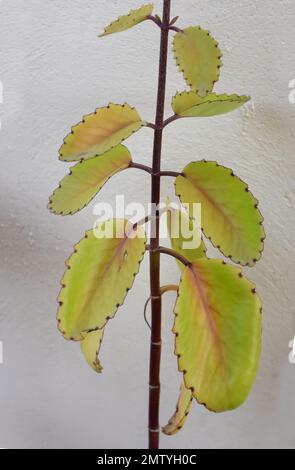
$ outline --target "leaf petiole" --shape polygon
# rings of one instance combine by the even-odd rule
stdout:
[[[165,247],[159,246],[159,248],[153,249],[152,249],[150,245],[146,245],[146,251],[148,251],[152,253],[157,253],[166,254],[176,259],[186,266],[186,267],[190,267],[191,265],[190,261],[189,261],[183,256],[177,252],[171,249]]]
[[[155,15],[150,15],[145,19],[150,20],[156,24],[159,28],[162,28],[162,22],[159,16],[157,15],[153,16]]]

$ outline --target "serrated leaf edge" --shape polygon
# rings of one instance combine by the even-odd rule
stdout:
[[[48,203],[47,207],[50,212],[55,215],[60,215],[64,217],[67,216],[72,216],[76,214],[82,210],[90,204],[113,176],[129,168],[132,161],[131,160],[129,165],[124,168],[119,169],[114,173],[109,176],[105,182],[100,188],[85,204],[74,211],[64,212],[63,211],[59,212],[53,210],[52,206],[53,202],[52,199],[57,192],[62,188],[62,184],[65,178],[72,176],[72,168],[85,163],[90,160],[94,158],[101,158],[106,154],[103,154],[86,160],[82,159],[74,165],[70,169],[69,173],[60,181],[58,186],[53,192],[49,199],[49,203]],[[130,153],[126,146],[124,146],[128,151],[131,157]],[[107,153],[110,151],[106,152]]]
[[[211,34],[208,30],[206,30],[199,26],[197,26],[198,29],[207,33],[207,37],[208,35],[214,42],[216,48],[218,49],[219,53],[219,62],[217,66],[217,75],[215,79],[211,82],[211,86],[210,89],[205,90],[207,94],[211,92],[212,92],[213,89],[216,82],[217,83],[220,77],[220,70],[223,65],[223,63],[221,59],[223,56],[222,52],[219,47],[219,43],[216,40]],[[179,32],[174,36],[173,41],[173,53],[179,72],[183,75],[184,79],[189,87],[190,87],[192,91],[196,91],[196,93],[200,93],[198,89],[194,90],[193,87],[185,73],[184,69],[182,69],[177,54],[175,46],[175,39],[178,33],[179,34],[184,34],[184,32]]]
[[[87,119],[92,117],[98,114],[101,110],[110,109],[113,107],[121,107],[123,108],[128,107],[131,111],[136,111],[140,118],[141,119],[137,122],[141,124],[138,130],[131,131],[121,142],[123,142],[129,138],[133,134],[137,132],[141,128],[147,126],[147,122],[142,120],[136,108],[129,105],[128,103],[118,104],[110,102],[107,106],[96,108],[94,112],[87,114],[82,117],[82,120],[75,125],[71,127],[71,132],[69,132],[63,140],[63,143],[59,150],[59,160],[63,162],[70,163],[76,160],[63,159],[63,155],[61,149],[68,144],[66,141],[70,136],[75,134],[75,129],[80,126],[86,123]],[[111,146],[107,151],[100,154],[94,154],[90,159],[98,157],[103,155],[116,147],[121,144],[119,142],[118,144]],[[84,156],[77,161],[83,161],[85,160]]]
[[[100,329],[103,330],[102,335],[99,341],[96,351],[96,359],[97,360],[93,361],[93,366],[98,374],[101,374],[103,370],[103,368],[100,361],[99,356],[100,351],[102,342],[104,335],[104,328]],[[87,333],[86,333],[84,338],[82,339],[80,343],[81,343],[86,339],[87,335]],[[81,351],[83,355],[84,357],[83,351]],[[98,331],[97,329],[96,331]]]
[[[200,97],[203,101],[194,105],[186,110],[187,111],[194,108],[205,104],[207,105],[226,102],[237,102],[246,104],[247,102],[251,100],[251,97],[247,95],[243,95],[233,94],[230,95],[226,93],[219,94],[212,92],[203,97]],[[173,97],[171,102],[171,106],[174,112],[174,101],[179,97],[185,94],[189,95],[192,94],[198,94],[193,91],[184,90],[183,92],[177,92]],[[213,95],[217,96],[221,99],[219,100],[210,101],[208,98]],[[180,114],[175,113],[176,115],[184,118],[193,117],[199,117],[197,116],[183,116]],[[224,98],[232,98],[230,99],[222,99]]]
[[[175,320],[179,314],[176,310],[176,306],[180,295],[179,292],[181,286],[183,282],[182,277],[184,276],[181,276],[175,304],[174,309],[174,324],[172,330],[173,335],[174,333],[174,353],[177,358],[178,370],[183,376],[184,383],[187,389],[191,390],[193,397],[197,402],[199,404],[205,407],[209,412],[220,413],[215,410],[208,407],[206,403],[200,401],[197,395],[197,391],[194,387],[187,383],[186,374],[187,376],[187,371],[180,366],[180,360],[182,355],[177,352],[177,338],[179,337],[179,333],[175,327]],[[208,261],[219,261],[223,265],[228,265],[232,267],[237,272],[237,276],[244,279],[248,282],[251,294],[257,297],[260,307],[260,313],[262,316],[263,309],[263,305],[261,299],[256,292],[256,285],[246,277],[242,274],[242,269],[236,266],[229,264],[222,260],[214,258],[207,258]],[[190,266],[187,266],[188,269],[191,269]]]
[[[125,295],[121,303],[116,305],[116,308],[113,315],[105,318],[105,323],[101,327],[83,331],[83,333],[88,333],[99,330],[104,329],[109,320],[115,317],[118,310],[124,303],[128,293],[132,288],[136,277],[139,272],[140,266],[146,252],[146,250],[144,250],[141,257],[138,262],[138,268],[134,274],[133,272],[133,280],[130,286],[127,287]],[[66,332],[61,329],[60,326],[61,321],[59,317],[60,311],[64,303],[59,300],[62,291],[68,287],[63,281],[65,276],[66,270],[61,280],[61,288],[57,298],[57,302],[59,306],[57,310],[56,318],[58,327],[58,329],[65,339],[71,341],[81,341],[83,338],[82,333],[79,338],[70,337],[66,335]],[[78,254],[78,248],[80,243],[84,240],[88,238],[88,234],[92,233],[93,230],[89,230],[85,232],[85,237],[81,238],[79,242],[74,245],[74,251],[70,256],[65,262],[67,270],[71,269],[71,262],[74,256]],[[144,247],[146,247],[147,240],[145,236],[144,243]]]
[[[115,20],[110,23],[104,28],[104,32],[98,36],[100,38],[104,37],[108,35],[114,34],[116,33],[108,33],[107,30],[111,28],[114,25],[122,20],[123,18],[131,16],[134,13],[145,7],[151,6],[151,14],[154,8],[154,4],[152,3],[147,3],[138,8],[134,9],[131,9],[128,14],[122,15],[121,15]],[[135,26],[141,23],[135,22],[133,26]],[[120,31],[118,32],[123,32],[124,30]],[[146,20],[142,20],[141,22],[145,21]]]
[[[245,192],[250,193],[253,198],[255,204],[253,205],[254,210],[258,212],[259,216],[259,222],[258,222],[261,227],[261,244],[260,249],[256,258],[251,261],[247,263],[243,263],[239,260],[235,260],[230,253],[226,254],[219,245],[213,244],[212,237],[207,234],[202,226],[201,229],[204,236],[209,240],[213,247],[219,250],[222,255],[231,260],[235,263],[240,265],[244,267],[252,267],[261,259],[264,248],[264,242],[266,237],[265,230],[263,226],[264,218],[261,213],[258,207],[259,203],[258,199],[255,198],[253,194],[249,189],[248,184],[243,181],[243,180],[233,173],[232,169],[219,164],[215,161],[208,161],[204,159],[199,161],[189,162],[192,163],[198,163],[201,161],[205,163],[211,163],[228,171],[231,175],[233,177],[239,180],[239,181],[244,187]],[[176,196],[180,199],[181,203],[183,204],[181,195],[177,194],[176,187],[176,179],[174,182]],[[185,178],[185,174],[182,172],[181,176]],[[190,217],[191,218],[194,220],[194,218]]]
[[[175,411],[173,415],[170,419],[169,418],[168,424],[162,427],[162,431],[165,435],[169,436],[173,436],[174,435],[183,428],[189,415],[192,404],[194,398],[192,393],[192,395],[190,401],[183,416],[174,432],[167,432],[167,428],[171,425],[173,424],[173,419],[175,415],[179,412],[179,407],[177,403]],[[190,389],[186,389],[190,391],[192,390]],[[185,384],[184,384],[186,388],[187,388]]]

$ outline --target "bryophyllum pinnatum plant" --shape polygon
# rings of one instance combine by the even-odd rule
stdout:
[[[254,284],[243,275],[240,268],[222,259],[229,258],[233,263],[243,266],[254,266],[261,256],[265,235],[257,201],[244,183],[233,172],[214,161],[194,161],[185,166],[181,172],[161,170],[161,156],[163,132],[166,126],[181,118],[200,118],[220,115],[236,110],[248,101],[250,97],[233,94],[217,94],[213,92],[214,84],[219,78],[222,56],[217,43],[210,33],[197,26],[180,29],[175,25],[179,17],[170,18],[171,0],[163,0],[163,18],[153,14],[153,4],[147,4],[110,24],[101,36],[123,31],[147,20],[152,20],[161,32],[157,110],[155,123],[148,123],[142,119],[136,109],[127,104],[111,104],[96,109],[94,113],[86,115],[65,139],[60,151],[60,161],[76,163],[50,198],[49,209],[58,215],[72,215],[86,206],[114,174],[126,169],[136,168],[151,174],[151,202],[157,206],[160,201],[161,178],[174,177],[176,194],[189,211],[178,210],[167,202],[167,220],[171,243],[171,249],[159,245],[160,212],[156,211],[150,218],[152,235],[148,241],[143,222],[131,223],[127,220],[109,220],[101,223],[96,230],[112,233],[112,237],[97,237],[94,230],[89,230],[84,237],[75,247],[74,252],[67,261],[67,269],[62,280],[57,318],[59,329],[66,339],[80,342],[82,352],[89,365],[97,372],[102,372],[99,355],[103,334],[109,320],[113,318],[131,288],[145,253],[149,252],[150,262],[151,345],[150,349],[149,434],[149,448],[159,448],[159,425],[162,295],[169,290],[177,291],[177,298],[174,310],[175,351],[179,370],[183,375],[176,411],[166,426],[161,429],[168,435],[174,435],[184,425],[193,399],[211,411],[222,412],[237,408],[246,400],[256,375],[261,349],[262,307]],[[173,47],[176,62],[185,79],[187,87],[184,91],[176,93],[172,100],[173,116],[164,120],[164,109],[169,32],[174,34]],[[149,127],[155,132],[152,167],[133,162],[129,150],[121,143],[143,127]],[[174,238],[174,225],[186,221],[192,230],[197,230],[191,208],[193,203],[201,203],[203,238],[199,247],[188,249],[184,247],[182,234]],[[160,258],[161,254],[170,255],[176,259],[180,269],[181,277],[179,286],[160,286]],[[221,259],[208,259],[204,238],[208,239],[225,256]]]

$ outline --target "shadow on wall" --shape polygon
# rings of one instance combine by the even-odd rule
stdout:
[[[294,107],[294,112],[281,112],[276,108],[264,105],[260,107],[260,103],[254,102],[254,108],[248,107],[248,112],[246,111],[244,115],[244,133],[256,141],[257,145],[261,146],[265,152],[265,156],[269,156],[271,159],[275,159],[277,162],[281,162],[291,154],[292,156],[295,140],[295,129],[294,125],[295,119],[295,104]],[[295,176],[295,168],[293,165],[293,171]],[[266,162],[268,161],[266,157]]]

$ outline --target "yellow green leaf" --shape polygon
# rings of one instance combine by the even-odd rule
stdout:
[[[225,94],[219,95],[212,93],[202,98],[194,92],[189,92],[185,91],[175,95],[172,101],[172,106],[174,113],[183,117],[209,117],[228,113],[237,109],[250,100],[250,97],[246,96],[230,95]]]
[[[98,373],[101,373],[103,369],[100,362],[98,357],[104,332],[104,329],[100,329],[102,330],[93,331],[89,333],[85,334],[85,338],[80,342],[81,351],[86,361],[93,370]]]
[[[187,214],[183,211],[173,208],[169,205],[167,212],[167,227],[172,249],[185,257],[189,262],[199,258],[206,257],[206,252],[207,250],[203,240],[200,236],[193,220],[189,218]],[[177,261],[178,266],[182,272],[184,266],[181,262]]]
[[[184,379],[186,387],[191,389],[194,397],[200,403],[205,405],[211,411],[220,412],[235,409],[245,401],[252,387],[258,367],[261,349],[261,302],[255,291],[255,285],[244,277],[238,268],[226,264],[220,260],[209,260],[204,258],[193,262],[191,267],[186,267],[183,272],[179,289],[179,295],[175,307],[175,321],[173,330],[175,334],[175,352],[178,358],[179,370],[184,373]]]
[[[59,152],[61,161],[78,161],[82,159],[89,159],[100,155],[115,147],[123,141],[127,139],[131,134],[136,132],[142,127],[146,125],[141,119],[137,111],[127,104],[120,105],[116,104],[110,104],[106,107],[96,109],[95,113],[85,116],[81,122],[72,128],[71,133],[66,137],[62,146]]]
[[[125,297],[132,286],[145,252],[146,235],[141,226],[134,226],[126,220],[116,219],[100,223],[95,230],[88,231],[85,237],[75,247],[74,252],[67,262],[67,269],[61,282],[62,288],[58,298],[59,306],[57,317],[60,330],[66,339],[83,340],[83,334],[98,329],[102,329],[110,319],[114,317],[119,306],[123,304]]]
[[[173,48],[176,61],[181,72],[183,72],[186,82],[190,88],[202,97],[211,92],[216,81],[218,81],[222,64],[221,59],[222,54],[215,39],[211,36],[209,32],[198,27],[189,27],[180,32],[175,35]]]
[[[102,37],[111,34],[124,31],[129,29],[138,24],[146,20],[152,13],[154,6],[150,3],[144,5],[138,9],[132,10],[127,15],[121,16],[116,20],[106,27],[104,31],[99,37]]]
[[[233,174],[232,170],[221,166],[214,162],[199,161],[190,163],[176,179],[176,192],[183,204],[189,204],[189,211],[191,211],[192,203],[201,203],[202,211],[202,230],[206,237],[226,256],[233,259],[237,264],[253,266],[260,257],[263,249],[265,234],[262,224],[263,218],[258,208],[258,202],[251,193],[245,183]]]
[[[85,207],[96,195],[108,180],[112,176],[124,169],[128,168],[131,162],[131,158],[129,150],[123,144],[118,146],[99,157],[93,158],[89,160],[83,160],[70,169],[70,173],[61,182],[58,188],[55,190],[50,199],[49,208],[52,212],[58,215],[66,215],[73,214]]]
[[[166,426],[162,428],[163,433],[170,436],[175,435],[178,431],[182,429],[187,419],[190,410],[193,397],[191,390],[185,387],[184,383],[182,383],[179,397],[175,413],[174,414]]]

